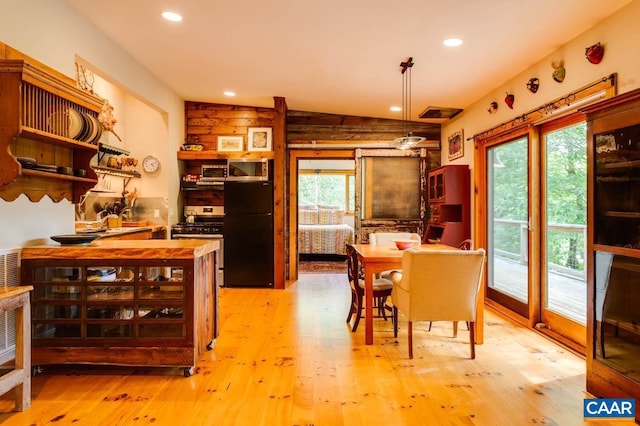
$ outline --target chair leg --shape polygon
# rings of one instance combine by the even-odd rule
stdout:
[[[469,322],[470,343],[471,355],[471,359],[475,359],[475,322],[471,321],[473,322]]]
[[[457,321],[453,321],[453,337],[455,338],[457,337],[458,327],[458,323]]]
[[[396,306],[393,306],[393,322],[394,338],[397,338],[398,332],[398,310]]]
[[[428,329],[429,333],[431,331],[432,321],[429,321],[429,325]]]
[[[408,336],[409,354],[409,358],[412,359],[413,357],[413,351],[412,332],[412,323],[410,320],[408,323]]]
[[[363,302],[363,298],[357,295],[356,300],[356,306],[355,319],[354,323],[352,327],[352,332],[355,332],[359,324],[361,316],[362,316]]]
[[[386,301],[387,297],[385,296],[379,298],[379,303],[378,307],[379,311],[379,315],[380,315],[385,319],[383,320],[387,321],[386,311],[385,309]]]
[[[352,317],[354,313],[355,303],[355,295],[352,291],[351,296],[351,301],[348,315],[346,321],[348,323],[350,322]]]

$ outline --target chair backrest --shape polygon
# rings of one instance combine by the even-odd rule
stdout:
[[[393,285],[398,297],[394,297],[394,304],[397,300],[398,308],[412,321],[475,321],[478,294],[483,275],[485,253],[484,249],[472,250],[423,250],[409,249],[403,254],[402,281]]]
[[[464,250],[472,250],[474,249],[474,245],[472,240],[470,239],[465,239],[465,240],[461,242],[458,246],[459,249]]]
[[[429,240],[434,241],[438,241],[441,239],[445,229],[445,224],[429,224],[426,229],[424,235],[422,242],[425,243],[430,243]]]
[[[415,233],[403,232],[375,232],[369,234],[369,244],[374,245],[395,246],[394,240],[415,240],[418,244],[421,242],[421,238],[419,234]]]
[[[359,265],[357,257],[357,252],[355,248],[352,244],[346,244],[347,264],[347,274],[350,285],[353,291],[359,293],[363,293],[364,291],[358,284],[360,279],[359,274]]]

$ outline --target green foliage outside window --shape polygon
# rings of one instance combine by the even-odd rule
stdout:
[[[355,183],[355,178],[353,173],[349,173],[333,171],[321,171],[323,172],[300,173],[298,179],[298,205],[327,205],[338,206],[346,211],[352,212],[355,207],[354,195]]]
[[[549,224],[586,225],[586,124],[583,123],[546,134],[546,150],[547,220]],[[528,171],[527,146],[526,138],[497,147],[492,150],[494,155],[498,154],[500,161],[505,167],[493,168],[493,182],[495,198],[493,202],[493,220],[504,219],[522,221],[525,225],[528,221],[527,178]],[[552,263],[578,270],[584,270],[584,234],[550,229],[547,235],[547,259]],[[520,227],[505,224],[495,223],[494,234],[494,248],[512,253],[520,253]]]

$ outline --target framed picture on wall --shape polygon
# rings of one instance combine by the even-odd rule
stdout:
[[[464,147],[463,130],[461,129],[448,137],[448,160],[453,160],[464,156]]]
[[[268,128],[249,128],[248,135],[248,151],[272,151],[272,128]]]
[[[244,140],[243,136],[218,136],[217,143],[217,150],[224,152],[232,152],[243,151],[244,145]]]

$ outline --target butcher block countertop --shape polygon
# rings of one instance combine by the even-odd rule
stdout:
[[[148,240],[132,240],[98,239],[87,245],[51,245],[29,246],[21,249],[21,258],[56,259],[180,259],[189,259],[203,256],[213,251],[220,249],[219,241],[215,240],[165,240],[156,239]]]

